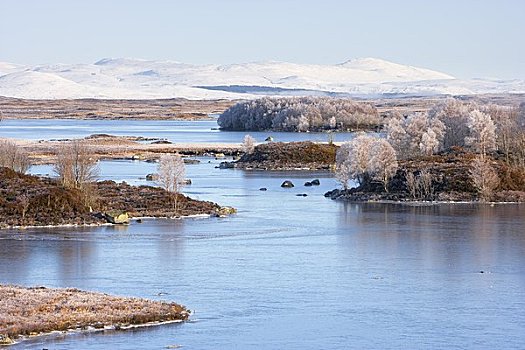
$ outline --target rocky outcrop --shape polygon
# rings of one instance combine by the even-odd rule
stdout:
[[[290,188],[294,187],[294,185],[291,181],[288,180],[284,181],[281,185],[281,187],[286,188]]]
[[[238,161],[221,163],[220,168],[232,168],[264,170],[330,170],[335,165],[335,154],[338,146],[330,144],[313,143],[314,142],[293,142],[285,143],[279,142],[257,145],[252,153],[243,155]]]

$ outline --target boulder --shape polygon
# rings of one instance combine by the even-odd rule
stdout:
[[[157,181],[158,179],[158,174],[151,173],[153,174],[147,174],[146,176],[146,180],[149,181]]]
[[[184,164],[199,164],[200,162],[200,160],[192,158],[184,158],[183,160]]]
[[[305,182],[304,186],[309,187],[313,186],[312,185],[312,183],[310,182]]]
[[[305,193],[299,193],[301,194],[296,194],[296,196],[303,197],[309,196]]]
[[[233,162],[222,162],[219,164],[219,168],[222,169],[231,169],[235,168],[235,163]]]
[[[6,334],[0,334],[0,345],[9,345],[14,344],[14,341]]]
[[[221,207],[215,212],[215,216],[220,217],[226,217],[230,215],[234,214],[238,211],[234,208],[225,206],[227,207]]]
[[[114,210],[112,211],[106,212],[104,215],[106,219],[109,223],[116,224],[129,224],[130,219],[128,213],[126,212],[118,211]]]
[[[290,188],[294,187],[294,185],[291,181],[288,180],[284,181],[281,185],[281,187],[286,188]]]
[[[263,187],[258,190],[262,191],[267,191],[267,188]]]
[[[190,185],[192,184],[192,180],[190,179],[186,179],[182,181],[182,184],[185,185]]]
[[[319,179],[315,179],[311,181],[311,184],[315,186],[319,186],[320,185],[320,181]]]
[[[275,139],[271,136],[269,136],[264,140],[267,142],[273,142],[274,140]]]

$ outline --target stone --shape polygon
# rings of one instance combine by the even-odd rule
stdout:
[[[9,345],[14,344],[14,341],[6,334],[0,334],[0,345]]]
[[[158,174],[153,174],[153,173],[151,174],[147,174],[146,176],[146,180],[149,181],[157,181],[158,179]]]
[[[312,185],[312,183],[310,182],[305,182],[304,186],[309,187],[313,186]]]
[[[233,214],[237,213],[237,211],[235,208],[225,206],[227,207],[221,207],[216,211],[215,216],[220,217],[226,217]]]
[[[222,169],[231,169],[235,168],[235,163],[231,162],[222,162],[219,164],[219,168]]]
[[[200,160],[191,158],[184,158],[183,160],[184,164],[199,164],[200,162]]]
[[[288,180],[284,181],[281,185],[281,187],[286,188],[290,188],[294,187],[294,185],[291,181]]]
[[[263,187],[258,190],[262,191],[267,191],[267,188]]]
[[[301,194],[296,194],[296,196],[303,197],[309,196],[305,193],[299,193]]]
[[[320,185],[320,181],[319,179],[315,179],[311,181],[311,184],[315,186],[319,186]]]
[[[186,185],[190,185],[192,184],[192,180],[190,179],[184,179],[186,180],[182,181],[182,184]]]
[[[267,142],[273,142],[274,140],[275,139],[271,136],[269,136],[264,140]]]
[[[128,224],[130,220],[128,213],[126,212],[118,211],[114,210],[112,211],[106,212],[104,215],[106,219],[109,223],[116,224]]]

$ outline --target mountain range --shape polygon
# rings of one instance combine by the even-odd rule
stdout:
[[[282,62],[263,62],[221,65],[210,64],[204,65],[187,64],[174,61],[154,61],[126,58],[105,58],[91,64],[51,64],[30,66],[0,62],[0,96],[35,99],[74,99],[83,98],[126,99],[181,98],[196,99],[233,99],[252,98],[258,95],[323,95],[361,97],[454,95],[466,95],[486,93],[525,93],[525,80],[474,79],[462,80],[445,73],[391,62],[375,58],[361,58],[334,65],[299,64]]]

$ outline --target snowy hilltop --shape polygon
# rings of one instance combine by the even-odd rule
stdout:
[[[0,62],[0,96],[36,99],[75,99],[82,98],[137,99],[171,98],[206,99],[224,99],[251,98],[257,95],[277,95],[281,96],[324,95],[362,97],[452,95],[461,95],[485,93],[525,93],[525,82],[521,80],[511,80],[507,81],[479,79],[473,80],[461,80],[447,74],[427,69],[398,64],[375,58],[361,58],[334,65],[299,64],[282,62],[267,62],[221,65],[196,65],[170,61],[151,61],[136,59],[119,58],[100,60],[92,64],[60,64],[29,66]]]

